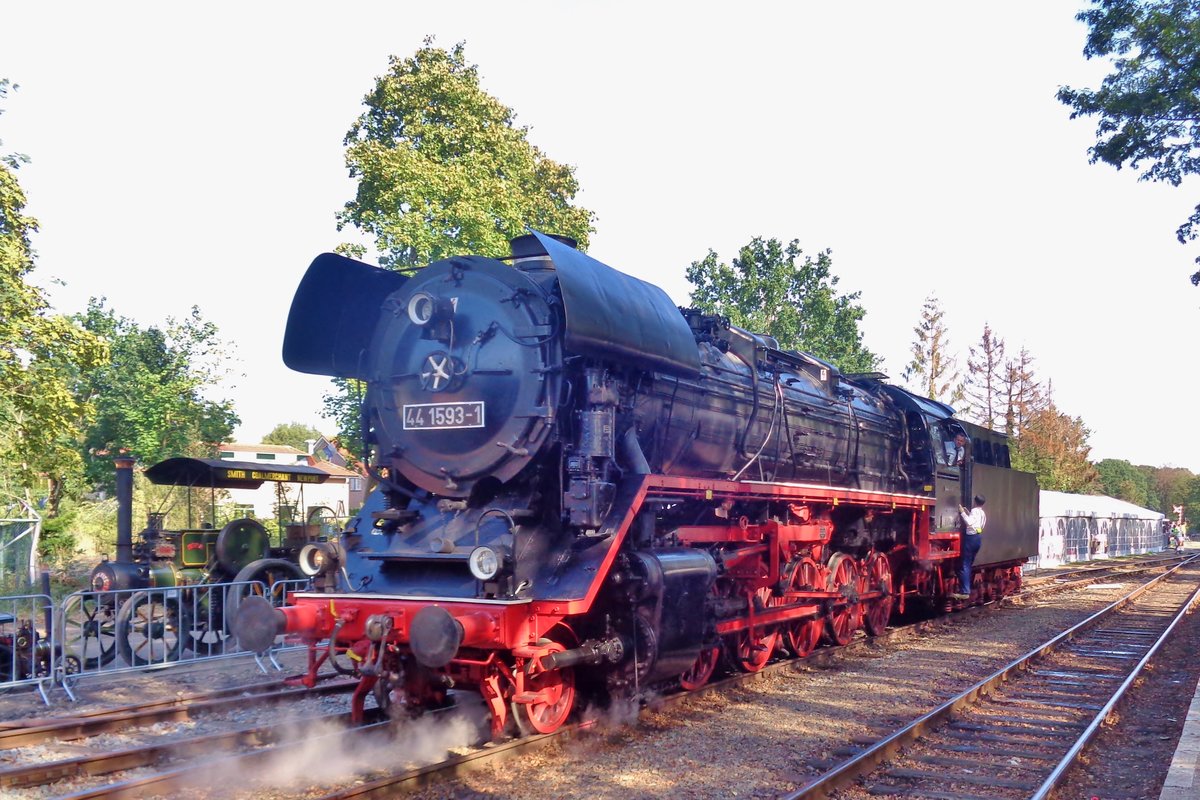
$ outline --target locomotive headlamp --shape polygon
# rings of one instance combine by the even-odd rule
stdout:
[[[408,318],[414,325],[423,326],[452,316],[455,310],[455,301],[451,299],[438,297],[423,291],[418,291],[409,299],[406,309]]]
[[[501,550],[488,546],[477,546],[470,554],[468,561],[469,568],[473,576],[481,581],[491,580],[500,572],[504,565],[504,557]]]
[[[327,543],[310,543],[301,549],[298,560],[298,564],[302,572],[309,577],[314,577],[325,573],[334,568],[338,561],[337,556],[332,546]]]
[[[410,299],[407,305],[407,315],[412,323],[419,326],[423,326],[432,320],[436,306],[435,297],[425,292],[417,292]]]

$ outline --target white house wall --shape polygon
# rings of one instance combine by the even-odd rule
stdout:
[[[336,514],[345,515],[349,507],[349,490],[347,481],[331,479],[323,484],[282,484],[287,487],[286,503],[300,507],[297,521],[303,520],[307,515],[308,509],[318,506],[328,507]],[[237,489],[229,490],[230,502],[241,505],[253,505],[255,517],[262,519],[274,519],[276,515],[277,491],[277,484],[267,482],[257,489]]]

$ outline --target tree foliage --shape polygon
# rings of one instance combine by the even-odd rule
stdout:
[[[525,226],[572,237],[585,247],[594,221],[591,211],[573,204],[579,187],[572,167],[551,160],[528,139],[529,127],[517,126],[515,112],[481,89],[478,67],[467,62],[462,42],[448,50],[436,47],[427,39],[424,46],[408,58],[391,57],[389,69],[365,98],[366,109],[346,135],[346,162],[352,178],[358,179],[357,195],[338,216],[339,229],[350,223],[372,236],[384,267],[414,268],[451,255],[470,252],[488,255],[507,255],[509,239],[526,233]]]
[[[1185,176],[1200,172],[1200,6],[1193,0],[1092,0],[1092,7],[1076,16],[1088,25],[1089,33],[1083,54],[1088,58],[1110,58],[1114,67],[1097,90],[1062,87],[1057,98],[1073,109],[1070,117],[1098,116],[1097,142],[1089,151],[1092,163],[1102,161],[1119,169],[1126,165],[1141,171],[1140,179],[1179,185]],[[1200,237],[1200,205],[1177,230],[1177,237],[1182,244]],[[1192,284],[1200,284],[1200,271],[1192,275]]]
[[[825,249],[814,258],[803,254],[797,239],[784,246],[779,240],[754,237],[729,264],[722,263],[712,249],[703,260],[692,263],[686,274],[692,286],[691,303],[701,310],[726,316],[737,326],[775,337],[782,348],[804,351],[834,364],[846,373],[869,372],[876,368],[879,358],[864,347],[858,326],[866,312],[858,303],[860,291],[840,296],[837,291],[838,277],[832,273],[831,250]]]
[[[1189,522],[1191,531],[1195,532],[1197,524],[1200,520],[1200,476],[1189,473],[1188,477],[1181,481],[1178,488],[1177,504],[1184,506],[1184,516]],[[1164,504],[1164,511],[1173,518],[1170,505]]]
[[[1190,500],[1193,483],[1196,477],[1191,471],[1184,468],[1172,467],[1161,467],[1154,470],[1153,484],[1158,493],[1161,505],[1157,508],[1170,516],[1171,508],[1175,505],[1187,505],[1194,502],[1194,506],[1188,513],[1196,512],[1191,517],[1194,523],[1200,516],[1200,493],[1196,496],[1194,500]]]
[[[912,359],[904,372],[904,381],[917,392],[931,399],[954,405],[964,399],[964,382],[957,366],[957,360],[950,348],[949,335],[943,320],[944,312],[936,295],[930,294],[924,302],[919,323],[912,329],[915,337],[910,349]]]
[[[1079,417],[1071,417],[1058,409],[1051,401],[1046,406],[1034,412],[1016,440],[1012,450],[1014,468],[1031,472],[1038,476],[1039,488],[1072,493],[1094,493],[1100,485],[1096,469],[1089,460],[1090,446],[1088,442],[1090,431]]]
[[[1126,460],[1105,459],[1095,463],[1099,484],[1098,488],[1105,495],[1126,501],[1145,508],[1159,508],[1157,494],[1153,491],[1148,474]]]
[[[37,221],[24,213],[26,198],[15,173],[27,158],[13,154],[0,157],[0,482],[10,490],[31,490],[42,475],[48,480],[52,515],[65,487],[81,476],[82,466],[78,445],[80,428],[89,418],[92,408],[88,397],[73,393],[69,378],[75,370],[95,368],[108,357],[104,343],[69,320],[53,313],[43,291],[27,281],[36,264],[30,236],[37,231]],[[6,98],[9,82],[0,79],[0,99]]]
[[[971,415],[977,423],[991,430],[997,430],[1002,427],[1005,416],[1005,342],[993,333],[989,324],[985,322],[980,341],[970,347],[967,363],[967,374],[964,396],[971,410]]]
[[[356,379],[335,378],[331,381],[332,389],[324,394],[322,416],[332,421],[337,427],[336,439],[339,445],[355,451],[362,446],[361,402],[366,390],[366,384]]]
[[[426,40],[424,46],[407,58],[390,57],[388,70],[364,98],[366,109],[345,136],[347,168],[358,184],[356,195],[338,214],[339,231],[349,224],[372,236],[383,267],[411,270],[454,254],[508,255],[508,240],[526,233],[526,226],[574,238],[585,250],[595,215],[574,202],[579,186],[572,167],[552,160],[528,140],[529,128],[516,125],[516,113],[481,88],[478,66],[467,62],[462,42],[447,51]],[[337,439],[354,450],[361,439],[356,382],[337,379],[324,398],[324,416],[338,424]],[[343,244],[338,251],[361,258],[364,247]]]
[[[96,420],[88,427],[85,439],[88,478],[97,486],[110,486],[114,483],[110,456],[124,450],[148,464],[173,456],[212,456],[221,442],[228,440],[239,421],[230,401],[209,399],[204,393],[229,376],[225,363],[229,346],[220,340],[216,325],[203,319],[195,306],[185,320],[167,319],[165,327],[143,327],[105,307],[103,298],[90,300],[87,311],[77,317],[80,325],[108,343],[112,354],[111,363],[79,372],[77,393],[95,398]]]
[[[1003,381],[1003,388],[1005,397],[1004,426],[1005,434],[1011,438],[1019,436],[1035,413],[1043,407],[1045,401],[1040,383],[1037,379],[1033,370],[1034,357],[1023,346],[1017,357],[1006,362]]]
[[[262,439],[262,443],[269,444],[291,446],[303,452],[308,452],[308,442],[319,440],[323,436],[316,428],[299,422],[279,423],[266,435]]]

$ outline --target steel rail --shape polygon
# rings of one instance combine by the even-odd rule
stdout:
[[[249,692],[271,691],[285,686],[285,680],[274,680],[215,690],[207,692],[202,692],[119,706],[82,711],[71,715],[70,719],[82,719],[118,713],[175,705],[200,699],[216,699],[223,696],[239,695]],[[11,729],[36,727],[61,721],[67,718],[39,717],[32,717],[13,720],[0,721],[0,732]]]
[[[1170,624],[1105,704],[1035,793],[1031,796],[1030,800],[1045,800],[1062,779],[1086,746],[1095,738],[1104,722],[1130,690],[1137,679],[1184,618],[1200,601],[1200,589],[1198,589],[1180,609]]]
[[[1148,572],[1158,569],[1169,569],[1171,564],[1179,567],[1200,555],[1160,560],[1143,564],[1130,564],[1126,570],[1114,567],[1096,571],[1109,574],[1085,574],[1081,577],[1067,580],[1057,577],[1050,581],[1039,583],[1001,599],[1013,601],[1043,594],[1055,594],[1059,592],[1078,588],[1109,579],[1126,577]]]
[[[192,715],[215,711],[237,705],[284,702],[297,697],[351,691],[357,683],[352,681],[336,681],[312,688],[286,688],[264,691],[248,695],[235,689],[223,690],[215,697],[207,697],[203,694],[171,701],[155,701],[143,707],[137,705],[56,720],[29,720],[39,724],[11,727],[0,731],[0,751],[47,741],[84,738],[108,732],[125,730],[132,726],[190,719]]]
[[[1105,563],[1085,562],[1089,565],[1085,567],[1069,568],[1073,565],[1065,565],[1061,568],[1051,568],[1036,571],[1043,574],[1024,574],[1025,584],[1038,584],[1050,581],[1059,581],[1073,576],[1086,577],[1093,573],[1113,572],[1122,573],[1129,571],[1136,572],[1186,561],[1191,555],[1172,554],[1160,557],[1152,553],[1151,559],[1140,556],[1132,557],[1122,557],[1110,560]]]
[[[129,800],[151,796],[161,796],[165,790],[194,786],[197,773],[206,772],[217,774],[236,765],[240,767],[250,766],[287,752],[288,748],[328,740],[343,748],[348,739],[377,736],[387,732],[391,727],[390,721],[380,721],[361,726],[332,731],[309,737],[299,737],[281,744],[269,745],[253,751],[227,755],[192,763],[167,771],[58,796],[54,800]],[[206,784],[211,785],[212,781],[208,780]]]
[[[972,704],[1009,679],[1010,675],[1028,668],[1030,663],[1047,655],[1124,607],[1200,557],[1195,556],[1147,582],[1048,641],[1023,655],[946,701],[941,705],[867,748],[863,752],[844,761],[793,792],[781,796],[787,800],[815,800],[828,797],[829,793],[845,787],[853,781],[869,773],[881,764],[893,758],[901,748],[920,739],[924,733],[947,721],[955,711]]]
[[[492,745],[468,754],[455,756],[438,763],[405,770],[324,795],[319,800],[349,800],[361,798],[389,798],[402,789],[419,788],[532,752],[554,743],[563,743],[579,737],[595,726],[595,721],[584,721],[563,728],[553,733],[526,737]],[[887,630],[879,636],[859,638],[842,647],[822,648],[803,658],[772,663],[759,672],[734,675],[708,684],[694,691],[660,696],[646,706],[643,713],[661,709],[692,698],[751,684],[779,671],[814,665],[828,665],[837,659],[866,649],[920,635],[944,624],[948,620],[968,620],[999,608],[999,601],[968,607],[937,618]],[[1068,585],[1052,584],[1031,590],[1023,595],[1034,595],[1058,591],[1091,581],[1085,579]],[[1145,565],[1144,570],[1162,568],[1162,564]]]
[[[60,780],[95,776],[153,765],[169,758],[209,754],[236,747],[254,747],[287,740],[303,734],[303,728],[334,722],[345,724],[349,722],[350,716],[348,712],[296,720],[292,719],[270,725],[250,727],[162,743],[156,743],[119,750],[88,754],[60,760],[21,765],[0,769],[0,788],[26,788],[46,785]]]
[[[27,786],[47,782],[36,777],[41,772],[55,780],[73,776],[102,774],[152,764],[173,752],[181,754],[226,746],[226,742],[260,744],[270,726],[202,736],[167,745],[155,745],[0,771],[0,786]],[[452,757],[438,763],[410,769],[326,795],[325,799],[388,796],[400,786],[422,786],[527,753],[556,742],[564,742],[582,735],[596,726],[594,721],[582,721],[547,735],[536,735],[488,745],[472,753]],[[944,616],[888,630],[876,637],[860,637],[843,647],[821,648],[804,658],[775,662],[757,673],[737,674],[705,685],[695,691],[659,696],[649,703],[644,712],[661,709],[690,698],[749,685],[779,671],[815,665],[827,665],[844,656],[925,633],[950,621],[970,619],[1000,607],[1000,601],[961,609]],[[205,765],[191,765],[152,776],[93,789],[68,797],[138,797],[176,783]],[[1031,589],[1014,597],[1043,594],[1092,582],[1088,579],[1065,584],[1057,583]],[[171,707],[190,699],[210,695],[195,695],[190,698],[178,698],[124,707],[120,711],[149,707]],[[253,758],[289,745],[281,744],[244,755]],[[248,687],[238,687],[210,694],[234,695],[246,691]],[[1135,572],[1164,567],[1161,562],[1136,566]],[[254,685],[261,690],[281,686],[282,681]],[[92,716],[112,716],[111,710],[90,712]],[[339,688],[348,689],[355,684],[347,682]],[[331,684],[317,687],[328,691]],[[237,701],[248,699],[239,695]]]
[[[564,743],[579,737],[596,726],[593,720],[565,726],[552,734],[536,735],[489,745],[486,749],[452,757],[441,762],[405,770],[324,795],[318,800],[349,800],[359,798],[388,798],[401,789],[420,788],[441,780],[445,780],[540,749],[553,743]],[[657,696],[641,713],[655,711],[694,698],[752,684],[782,670],[795,669],[814,665],[827,666],[842,657],[890,643],[922,635],[951,621],[969,620],[999,608],[1001,603],[995,602],[967,607],[943,616],[887,630],[878,636],[858,638],[844,646],[818,649],[806,657],[775,662],[755,673],[737,674],[707,684],[693,691]],[[1053,584],[1028,591],[1032,595],[1069,588],[1059,584]],[[1163,566],[1156,563],[1145,568],[1152,569]]]

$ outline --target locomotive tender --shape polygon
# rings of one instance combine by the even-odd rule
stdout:
[[[244,647],[262,651],[282,633],[310,644],[308,686],[325,660],[360,677],[351,712],[361,720],[368,693],[384,708],[415,713],[445,704],[450,687],[479,689],[498,736],[514,718],[521,731],[553,732],[569,717],[579,692],[632,693],[670,682],[690,690],[706,682],[722,659],[748,672],[762,669],[777,651],[806,655],[824,638],[843,645],[861,628],[874,635],[914,601],[948,608],[954,601],[961,530],[957,506],[975,494],[987,494],[989,522],[970,591],[972,603],[989,600],[1019,588],[1022,563],[1037,550],[1037,485],[1032,475],[1011,470],[1004,437],[955,418],[952,408],[886,384],[879,375],[843,376],[833,365],[699,311],[677,308],[660,288],[612,269],[556,238],[536,232],[513,241],[513,264],[473,255],[433,263],[409,277],[328,253],[314,260],[294,297],[284,343],[284,361],[295,370],[365,381],[362,422],[377,488],[337,541],[307,546],[300,567],[315,577],[314,590],[294,593],[284,609],[254,598],[242,606],[233,626]],[[971,440],[960,466],[953,441],[960,432]],[[333,316],[317,337],[308,322]]]

